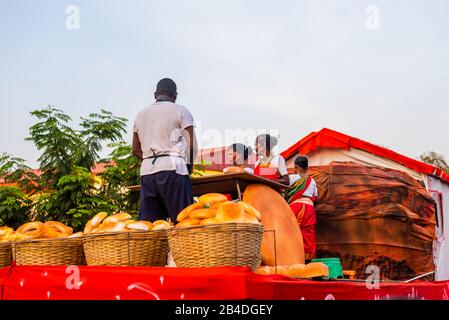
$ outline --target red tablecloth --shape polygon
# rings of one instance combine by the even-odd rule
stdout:
[[[449,299],[449,281],[441,282],[382,283],[379,289],[368,289],[364,283],[325,281],[313,281],[299,280],[283,276],[268,276],[258,275],[245,268],[200,268],[196,269],[141,267],[72,267],[40,266],[31,267],[19,266],[0,269],[1,298],[5,300],[20,299],[30,299],[34,300],[49,299],[82,300],[91,299],[110,300],[115,299],[176,300],[185,299],[192,300],[277,299],[312,300],[335,299],[339,300],[406,299]]]

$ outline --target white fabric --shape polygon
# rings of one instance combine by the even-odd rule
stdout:
[[[311,198],[312,197],[318,197],[318,191],[316,183],[314,179],[312,178],[310,184],[303,194],[303,196]],[[290,186],[291,186],[297,181],[301,178],[299,174],[293,174],[289,175],[290,182]]]
[[[439,179],[429,176],[428,177],[428,184],[430,192],[437,192],[442,194],[442,221],[440,221],[440,226],[437,227],[436,234],[437,237],[434,242],[434,259],[437,267],[435,279],[438,280],[449,280],[449,210],[449,185]]]
[[[275,155],[267,158],[263,158],[263,157],[260,158],[256,161],[255,166],[256,168],[259,164],[263,163],[265,164],[269,162],[269,167],[276,168],[277,168],[280,175],[280,176],[284,176],[289,174],[288,173],[285,160],[281,155]]]
[[[352,162],[367,166],[375,166],[398,170],[406,173],[417,180],[421,181],[425,181],[425,175],[393,161],[370,153],[362,150],[352,148],[348,150],[329,148],[321,148],[323,149],[316,150],[306,155],[309,161],[309,166],[320,166],[327,165],[334,161],[339,162]],[[294,162],[296,154],[288,159],[287,163],[287,167],[294,168]]]
[[[137,116],[134,122],[133,132],[138,133],[143,153],[143,160],[141,166],[141,176],[156,173],[162,171],[174,171],[181,175],[188,175],[186,163],[186,154],[187,144],[182,134],[183,130],[195,124],[192,115],[184,106],[166,101],[161,102],[157,102],[143,109]],[[158,155],[167,154],[171,156],[158,157],[153,166],[153,158],[144,159],[153,156],[153,151]]]

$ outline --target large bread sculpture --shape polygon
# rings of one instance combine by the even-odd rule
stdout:
[[[263,264],[268,266],[281,265],[285,265],[304,264],[304,251],[302,235],[295,217],[286,201],[279,193],[269,187],[259,184],[252,184],[246,188],[243,196],[243,200],[249,203],[259,210],[261,214],[264,230],[275,230],[276,240],[276,260],[275,262],[274,239],[273,232],[264,232],[262,244],[262,250]]]

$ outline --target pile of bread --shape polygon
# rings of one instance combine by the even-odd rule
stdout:
[[[250,223],[259,224],[261,220],[261,216],[260,212],[248,203],[241,201],[236,202],[228,201],[228,199],[225,195],[217,193],[209,193],[199,197],[198,202],[187,207],[178,214],[176,227],[182,227],[199,226],[215,224],[230,223]]]
[[[271,266],[265,266],[259,267],[256,271],[256,273],[266,275],[280,274],[292,277],[307,278],[320,277],[324,277],[329,275],[328,265],[320,262],[312,262],[307,264],[294,264],[289,266],[285,265]]]
[[[10,242],[27,240],[40,239],[65,238],[77,237],[82,235],[81,232],[73,234],[73,229],[69,227],[62,223],[54,221],[48,221],[44,223],[39,221],[29,222],[22,225],[14,231],[14,229],[6,226],[0,228],[0,242]]]
[[[115,232],[131,232],[157,230],[162,230],[170,228],[174,226],[165,220],[159,220],[152,223],[147,221],[138,221],[132,220],[132,216],[127,213],[117,213],[109,216],[104,211],[94,216],[86,225],[83,232],[73,233],[73,229],[60,222],[54,221],[41,222],[37,221],[25,223],[15,230],[6,226],[0,228],[0,242],[9,242],[39,239],[66,238],[71,238],[83,236],[85,234],[89,234]]]
[[[153,222],[145,221],[138,221],[132,220],[132,216],[127,213],[118,213],[108,216],[107,212],[100,212],[91,219],[87,223],[84,229],[84,234],[91,234],[115,232],[127,232],[148,231],[163,230],[168,229],[174,226],[168,222],[164,220],[158,220]]]

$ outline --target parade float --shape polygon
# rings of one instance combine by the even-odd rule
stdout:
[[[346,158],[351,150],[364,155],[359,140],[343,139],[326,131],[307,137],[283,153],[288,163],[295,154],[308,154],[313,166],[310,172],[315,178],[320,189],[317,210],[317,258],[336,259],[341,262],[342,272],[335,273],[326,261],[305,263],[301,231],[283,196],[286,186],[248,173],[234,172],[192,178],[192,187],[197,202],[179,213],[177,222],[156,221],[152,223],[134,220],[126,212],[93,214],[82,233],[74,233],[71,228],[55,221],[27,223],[15,230],[5,227],[0,230],[0,282],[2,299],[71,299],[84,300],[95,299],[114,300],[137,299],[149,300],[280,299],[306,300],[315,299],[364,300],[401,299],[449,299],[449,283],[445,274],[446,270],[444,228],[444,192],[431,193],[428,184],[420,184],[416,177],[426,178],[434,188],[438,180],[443,191],[448,177],[417,161],[403,157],[394,162],[378,155],[385,163],[367,164],[340,158],[319,156],[318,152],[344,151]],[[371,155],[378,153],[380,149],[371,149]]]

